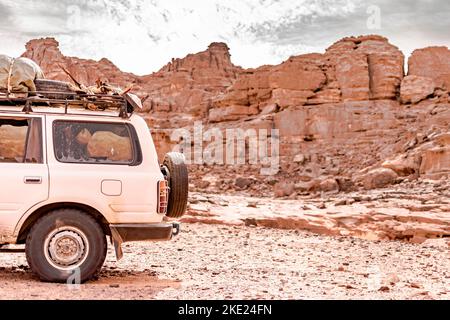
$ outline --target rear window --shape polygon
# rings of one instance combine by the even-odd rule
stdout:
[[[7,163],[43,163],[42,140],[42,127],[40,118],[11,118],[0,118],[0,162]]]
[[[112,164],[135,165],[141,162],[140,150],[133,127],[127,124],[121,123],[88,122],[72,121],[55,121],[53,125],[53,138],[55,155],[57,160],[61,162],[70,163]]]

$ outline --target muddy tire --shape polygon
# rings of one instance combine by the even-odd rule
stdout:
[[[163,167],[167,168],[168,173],[166,176],[169,183],[169,198],[167,212],[166,216],[173,218],[178,218],[184,215],[187,207],[188,197],[188,172],[184,155],[176,152],[171,152],[166,154],[163,163]]]
[[[82,283],[90,279],[99,272],[104,262],[107,251],[107,245],[106,238],[101,227],[93,217],[81,211],[74,209],[59,209],[51,212],[42,217],[34,224],[29,233],[26,240],[26,256],[29,266],[39,277],[42,281],[53,282]]]
[[[36,91],[45,92],[41,95],[50,99],[60,99],[71,98],[70,93],[74,93],[74,92],[69,83],[62,81],[42,79],[36,79],[35,81]],[[68,94],[57,94],[52,92],[66,93]]]

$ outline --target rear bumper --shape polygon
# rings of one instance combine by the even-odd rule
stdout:
[[[113,224],[109,226],[114,236],[120,236],[120,242],[141,241],[159,241],[170,240],[171,238],[179,233],[179,228],[180,228],[178,223],[161,223],[157,224]]]
[[[157,224],[111,224],[110,226],[112,242],[113,242],[115,248],[117,260],[120,260],[123,256],[123,252],[121,246],[122,242],[143,241],[163,241],[172,239],[172,237],[178,235],[180,231],[180,225],[177,223],[161,223]]]

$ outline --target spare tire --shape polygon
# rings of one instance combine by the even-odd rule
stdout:
[[[40,92],[41,95],[47,98],[52,99],[62,99],[71,98],[70,94],[75,93],[71,86],[68,82],[54,80],[42,79],[35,79],[34,82],[36,87],[36,91]],[[51,92],[66,93],[68,94],[55,94]]]
[[[184,155],[176,152],[170,152],[165,155],[163,163],[163,172],[165,171],[169,186],[169,198],[166,216],[173,218],[178,218],[184,215],[187,207],[188,197],[188,172]]]

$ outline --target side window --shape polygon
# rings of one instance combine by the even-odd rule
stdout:
[[[42,148],[42,126],[40,118],[0,118],[0,162],[13,163],[43,163]]]
[[[72,163],[118,164],[133,165],[140,161],[140,151],[139,146],[134,138],[134,132],[129,125],[121,123],[83,122],[79,121],[65,121],[59,120],[54,122],[53,127],[53,140],[56,159],[61,162]]]

